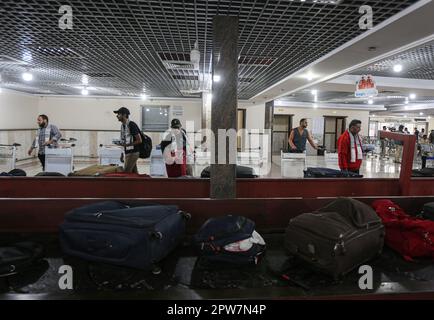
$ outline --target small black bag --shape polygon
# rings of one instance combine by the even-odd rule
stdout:
[[[432,202],[424,205],[423,210],[423,217],[426,219],[434,221],[434,202]]]
[[[41,260],[43,256],[44,250],[42,246],[38,244],[31,242],[20,242],[13,245],[8,246],[0,247],[0,277],[5,277],[14,275],[19,273],[24,272],[30,269],[35,265],[37,261]]]
[[[266,246],[263,240],[255,230],[255,223],[246,217],[229,215],[222,217],[208,219],[193,238],[200,255],[211,261],[235,264],[258,264],[265,251]],[[254,238],[260,241],[252,240]]]
[[[239,178],[257,178],[258,176],[257,174],[256,176],[254,169],[250,167],[236,165],[236,177]],[[210,166],[206,166],[201,173],[201,178],[210,178],[210,172],[211,168]]]

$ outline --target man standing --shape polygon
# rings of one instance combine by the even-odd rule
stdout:
[[[142,142],[142,140],[139,128],[135,122],[129,120],[130,111],[126,107],[122,107],[118,110],[113,111],[117,116],[118,121],[122,122],[121,129],[121,144],[124,148],[125,156],[124,171],[130,173],[138,173],[137,162],[139,158],[139,146]]]
[[[308,141],[315,150],[318,150],[318,147],[314,142],[308,130],[307,129],[308,124],[307,119],[304,118],[300,120],[300,126],[292,130],[290,135],[289,138],[290,152],[295,153],[303,153],[306,149],[306,142]]]
[[[361,120],[352,120],[347,131],[346,131],[339,137],[338,142],[338,150],[339,166],[341,170],[346,172],[348,171],[353,172],[359,174],[363,158],[362,143],[359,133],[361,129]]]
[[[38,157],[42,165],[44,172],[45,170],[45,147],[56,143],[61,138],[61,134],[59,130],[55,125],[49,124],[49,118],[44,114],[40,114],[37,119],[37,123],[39,127],[36,137],[33,142],[31,147],[28,151],[28,155],[30,156],[34,149],[38,149]]]
[[[431,132],[429,136],[429,142],[432,144],[434,144],[434,129],[432,130],[431,131]]]
[[[179,119],[173,119],[171,122],[171,128],[170,132],[166,135],[161,143],[161,147],[165,160],[166,164],[166,168],[168,177],[179,177],[189,175],[193,175],[191,161],[187,160],[192,153],[191,147],[188,140],[186,132],[182,127],[182,125]]]

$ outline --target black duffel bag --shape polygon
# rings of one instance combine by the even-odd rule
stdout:
[[[257,174],[256,176],[254,169],[250,167],[236,165],[236,177],[239,178],[257,178],[258,176]],[[204,168],[202,172],[201,173],[201,178],[210,178],[210,173],[211,167],[209,166],[205,168]]]
[[[218,217],[207,220],[199,230],[194,237],[194,242],[198,250],[200,256],[205,258],[210,261],[241,265],[258,264],[265,251],[266,246],[264,240],[255,230],[255,223],[251,220],[242,216],[237,216],[227,215],[229,216]]]

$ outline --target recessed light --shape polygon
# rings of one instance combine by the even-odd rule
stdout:
[[[413,93],[409,95],[409,98],[412,100],[416,99],[417,95],[416,97],[416,94]]]
[[[369,99],[368,102],[369,105],[373,105],[374,104],[374,100],[373,99]]]
[[[85,96],[89,94],[89,91],[87,89],[83,89],[81,92],[81,94]]]
[[[398,73],[402,71],[403,70],[403,66],[400,64],[396,64],[398,65],[394,65],[393,68],[394,72]]]
[[[25,81],[32,81],[33,79],[33,75],[29,72],[24,72],[22,75],[22,79]]]

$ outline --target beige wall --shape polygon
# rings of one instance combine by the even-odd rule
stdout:
[[[283,107],[275,107],[274,114],[284,114],[293,115],[293,127],[298,126],[299,122],[302,118],[306,118],[311,120],[308,129],[312,129],[312,120],[315,118],[322,118],[325,116],[342,116],[347,117],[346,125],[348,126],[352,119],[357,119],[362,121],[362,128],[361,135],[368,135],[369,129],[369,111],[359,110],[337,109],[323,109],[321,108],[315,109],[297,108]]]
[[[265,117],[265,104],[260,104],[262,105],[255,105],[245,106],[246,112],[246,129],[264,129]]]
[[[195,101],[191,100],[165,100],[143,101],[136,99],[128,99],[122,98],[116,99],[96,98],[74,97],[41,97],[39,100],[39,112],[47,114],[52,119],[52,123],[62,128],[69,129],[92,130],[118,130],[120,125],[112,111],[124,106],[129,109],[131,113],[130,119],[141,125],[141,105],[152,106],[158,107],[164,105],[173,107],[178,106],[183,106],[183,116],[179,117],[184,126],[186,121],[194,121],[195,129],[198,130],[201,124],[201,110],[202,104],[200,100]]]
[[[13,129],[23,129],[36,128],[36,118],[38,114],[38,98],[34,96],[3,89],[0,95],[0,130]]]
[[[434,118],[431,118],[429,121],[429,128],[428,132],[431,132],[429,131],[434,130]]]

